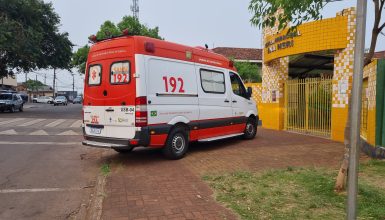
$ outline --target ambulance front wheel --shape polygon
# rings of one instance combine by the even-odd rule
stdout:
[[[175,127],[170,133],[168,136],[165,147],[163,148],[163,152],[165,156],[169,159],[175,160],[180,159],[184,157],[188,149],[189,143],[187,129],[186,129],[182,127]]]
[[[246,125],[243,137],[245,139],[252,139],[256,136],[257,130],[257,123],[256,119],[255,119],[251,117],[250,117],[247,122]]]

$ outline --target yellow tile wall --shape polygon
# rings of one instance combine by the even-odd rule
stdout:
[[[292,55],[311,52],[326,50],[338,49],[342,49],[346,47],[347,42],[348,28],[348,15],[340,13],[335,17],[302,24],[297,29],[302,35],[297,37],[292,38],[294,46],[269,53],[266,47],[265,48],[265,43],[273,40],[277,37],[286,35],[288,29],[283,30],[279,34],[275,34],[277,29],[267,31],[266,33],[268,34],[265,39],[264,48],[264,62],[268,62],[275,59]],[[286,39],[278,43],[289,41],[292,39]],[[273,44],[277,46],[277,43]],[[273,35],[269,34],[273,33]]]
[[[364,78],[368,78],[368,89],[367,93],[368,101],[368,113],[367,142],[373,146],[375,146],[375,142],[376,118],[376,87],[377,65],[377,60],[374,60],[373,62],[368,65],[364,68]]]

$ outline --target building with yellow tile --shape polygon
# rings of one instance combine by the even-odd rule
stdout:
[[[264,28],[263,47],[262,84],[252,85],[254,89],[253,97],[257,100],[263,127],[271,129],[286,130],[324,137],[338,141],[344,141],[344,130],[348,116],[349,98],[351,91],[352,78],[353,72],[356,11],[353,7],[337,13],[336,17],[305,23],[292,30],[287,29],[280,31],[276,28]],[[364,69],[364,84],[362,104],[362,137],[373,146],[385,146],[385,130],[384,87],[385,60],[375,60]]]

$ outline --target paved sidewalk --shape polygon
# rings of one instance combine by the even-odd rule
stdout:
[[[290,133],[259,129],[258,137],[250,141],[245,141],[238,139],[232,139],[213,143],[197,144],[192,145],[188,154],[184,159],[176,161],[165,160],[159,150],[136,149],[132,154],[122,155],[111,153],[103,159],[111,162],[113,171],[107,180],[107,194],[103,204],[103,210],[102,219],[237,219],[236,215],[216,202],[209,187],[202,181],[201,177],[206,174],[211,173],[229,172],[239,170],[255,171],[276,168],[284,168],[288,166],[329,166],[337,168],[343,154],[343,145],[329,140]]]

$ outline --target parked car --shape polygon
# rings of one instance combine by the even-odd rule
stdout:
[[[19,94],[9,93],[1,93],[0,96],[0,112],[9,111],[12,113],[18,110],[21,112],[23,111],[23,106],[24,102],[20,95]]]
[[[45,96],[41,96],[37,98],[37,103],[43,103],[52,104],[54,100],[53,99],[52,97]]]
[[[82,104],[82,97],[77,97],[73,100],[73,104]]]
[[[57,96],[53,102],[54,104],[54,106],[59,105],[68,105],[68,101],[66,97],[64,96]]]
[[[22,99],[23,101],[23,103],[27,103],[29,98],[27,94],[19,93],[18,93]]]
[[[37,103],[37,101],[38,97],[34,97],[32,100],[33,103]]]

